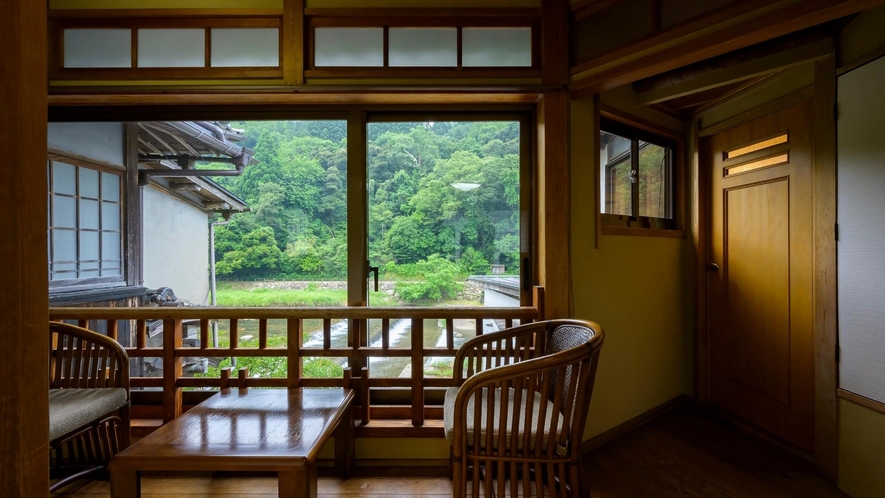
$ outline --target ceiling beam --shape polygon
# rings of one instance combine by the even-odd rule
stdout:
[[[742,62],[703,72],[696,76],[665,85],[655,85],[642,92],[638,81],[634,84],[637,105],[644,106],[656,104],[739,82],[752,79],[815,60],[834,51],[834,42],[830,37],[803,46],[774,53]]]
[[[622,86],[658,74],[807,28],[862,11],[880,4],[885,0],[807,0],[723,29],[712,31],[705,35],[617,65],[575,81],[571,85],[573,98],[579,98]]]
[[[608,8],[624,0],[580,0],[570,5],[574,21],[579,21],[591,16]]]

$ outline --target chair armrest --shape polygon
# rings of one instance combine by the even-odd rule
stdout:
[[[74,388],[115,387],[126,388],[128,401],[130,394],[129,359],[128,355],[119,343],[113,339],[93,331],[65,323],[49,322],[50,334],[57,334],[57,339],[52,341],[50,382],[52,388]]]

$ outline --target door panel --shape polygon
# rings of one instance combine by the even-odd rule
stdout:
[[[710,332],[709,399],[718,406],[806,451],[814,451],[813,429],[814,419],[811,296],[812,236],[811,173],[811,104],[809,100],[705,139],[706,163],[711,169],[711,262],[719,266],[718,271],[710,271],[708,280]]]

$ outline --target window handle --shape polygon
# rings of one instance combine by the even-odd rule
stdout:
[[[629,172],[628,177],[632,184],[633,183],[637,183],[638,179],[638,170],[633,169]]]
[[[373,266],[367,262],[368,266],[368,275],[374,274],[374,291],[377,292],[379,291],[379,267]]]

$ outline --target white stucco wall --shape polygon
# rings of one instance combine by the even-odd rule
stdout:
[[[519,300],[493,290],[485,289],[484,292],[484,307],[519,307]]]
[[[48,123],[48,147],[54,148],[120,165],[124,165],[124,128],[122,123]]]
[[[153,187],[144,187],[143,192],[143,222],[144,286],[153,289],[160,287],[171,287],[177,297],[195,304],[206,304],[209,287],[208,269],[209,265],[208,217],[205,212]]]

